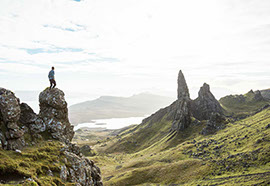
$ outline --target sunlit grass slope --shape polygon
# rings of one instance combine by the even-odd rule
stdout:
[[[222,106],[224,109],[227,115],[231,115],[235,117],[244,117],[253,113],[259,109],[270,103],[270,101],[269,100],[262,97],[260,97],[257,95],[252,91],[249,92],[243,95],[232,95],[226,96],[220,99],[219,101]]]
[[[25,148],[21,153],[13,151],[0,150],[0,176],[1,180],[5,180],[11,184],[11,185],[15,185],[20,183],[20,181],[30,178],[28,182],[27,182],[22,185],[36,185],[37,183],[40,185],[64,185],[64,184],[59,177],[61,166],[64,162],[64,155],[60,153],[61,143],[54,141],[49,142],[47,141],[38,144],[35,146]],[[48,176],[48,171],[51,170],[54,176]],[[30,180],[36,181],[34,182]]]
[[[171,122],[163,120],[155,124],[158,128],[150,127],[154,134],[146,132],[144,133],[139,129],[147,126],[139,126],[124,132],[117,137],[106,140],[95,147],[100,155],[90,158],[94,159],[101,168],[105,185],[136,185],[159,184],[163,185],[174,184],[197,185],[252,185],[256,184],[261,185],[270,185],[270,107],[255,115],[233,123],[229,123],[225,129],[218,131],[215,135],[203,136],[198,133],[205,124],[205,122],[192,126],[185,131],[177,134],[168,132]],[[159,133],[158,126],[162,128]],[[130,143],[135,140],[137,143]],[[124,153],[125,150],[130,153]]]

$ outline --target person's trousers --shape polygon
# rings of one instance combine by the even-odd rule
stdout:
[[[56,84],[56,81],[54,79],[50,79],[50,89],[55,88]]]

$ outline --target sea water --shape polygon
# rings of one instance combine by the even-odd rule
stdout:
[[[93,128],[113,129],[118,129],[129,126],[130,125],[136,124],[140,124],[145,117],[129,117],[127,118],[119,118],[103,119],[93,120],[93,123],[82,123],[75,126],[74,125],[74,130],[77,130],[84,127]]]

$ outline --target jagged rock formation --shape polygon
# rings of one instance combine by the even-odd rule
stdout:
[[[48,88],[39,94],[40,110],[38,116],[32,109],[32,108],[25,103],[20,104],[20,100],[10,91],[0,87],[0,148],[8,150],[14,150],[23,149],[24,146],[31,146],[41,141],[54,139],[60,141],[64,146],[61,150],[67,159],[66,163],[61,167],[61,171],[59,174],[61,178],[64,182],[70,182],[83,186],[94,185],[98,186],[102,185],[102,182],[99,168],[94,165],[93,161],[89,160],[82,155],[79,147],[74,144],[70,143],[74,135],[73,127],[68,120],[68,113],[67,104],[64,97],[64,92],[56,88],[51,90]]]
[[[258,91],[253,92],[253,90],[249,91],[252,93],[254,93],[254,100],[259,101],[265,100],[265,99],[262,95],[261,91],[257,90]]]
[[[204,83],[202,87],[200,89],[198,98],[193,101],[192,106],[192,110],[193,116],[197,119],[202,120],[208,120],[213,112],[216,113],[222,114],[223,110],[221,106],[214,96],[210,91],[210,87],[208,84]]]
[[[178,99],[169,106],[163,109],[161,109],[157,112],[149,117],[143,120],[143,124],[148,122],[150,126],[151,125],[161,120],[165,115],[168,120],[173,120],[171,131],[181,131],[185,129],[191,125],[194,120],[197,124],[199,120],[209,120],[212,114],[216,113],[223,116],[223,110],[221,106],[212,93],[211,93],[209,85],[205,83],[200,89],[198,98],[192,101],[190,98],[188,87],[182,71],[180,69],[178,76],[178,81],[177,79],[178,87],[177,92],[178,96],[177,97]],[[194,118],[192,121],[192,116]]]
[[[185,80],[184,76],[181,70],[180,71],[178,77],[178,99],[172,109],[175,113],[171,130],[174,131],[184,130],[186,128],[191,124],[191,117],[193,117],[199,120],[206,120],[210,119],[210,118],[213,113],[217,113],[220,115],[224,112],[221,106],[214,96],[210,91],[210,87],[208,84],[204,83],[204,85],[200,88],[199,95],[197,99],[193,100],[190,99],[188,87]]]

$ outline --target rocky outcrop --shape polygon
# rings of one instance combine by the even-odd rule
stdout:
[[[218,113],[218,114],[222,115],[223,111],[223,110],[221,106],[212,93],[211,93],[209,84],[204,83],[204,84],[200,89],[198,98],[194,100],[191,100],[189,96],[189,91],[183,74],[181,70],[180,71],[178,77],[178,99],[176,103],[172,109],[175,113],[171,130],[174,131],[184,130],[186,128],[191,124],[191,117],[194,117],[199,120],[209,120],[211,115],[214,113]]]
[[[39,99],[40,103],[40,113],[37,115],[32,109],[32,108],[25,103],[20,103],[19,99],[11,91],[1,88],[0,91],[0,109],[1,117],[0,115],[1,131],[1,143],[3,148],[8,150],[12,150],[21,149],[26,145],[32,144],[37,142],[41,140],[53,139],[61,141],[66,143],[70,142],[74,135],[73,127],[70,123],[68,119],[68,113],[67,104],[65,100],[63,91],[56,89],[51,90],[47,89],[40,93]],[[29,140],[25,142],[25,134]]]
[[[143,120],[142,124],[146,124],[146,122],[150,126],[166,117],[167,120],[172,120],[172,126],[170,130],[172,132],[176,131],[176,132],[185,130],[187,128],[192,124],[192,121],[197,121],[194,123],[201,123],[198,121],[205,120],[209,120],[213,113],[218,113],[219,115],[223,115],[223,110],[221,106],[212,93],[211,93],[209,85],[205,83],[200,89],[198,98],[191,101],[188,87],[184,75],[180,69],[178,76],[177,82],[178,86],[177,93],[177,100],[169,106],[165,108],[161,109],[154,114],[147,118]]]
[[[250,90],[247,94],[247,96],[246,94],[247,99],[252,99],[249,101],[255,101],[256,102],[265,100],[266,99],[262,96],[261,91],[257,90],[258,91],[253,92],[253,90]]]
[[[16,97],[14,93],[1,87],[0,89],[0,148],[3,148],[7,150],[14,150],[18,151],[25,146],[31,146],[43,140],[56,140],[61,142],[64,146],[61,150],[66,158],[65,164],[62,166],[59,174],[62,181],[76,183],[76,185],[87,186],[93,185],[98,186],[102,186],[101,174],[99,168],[93,164],[94,162],[84,157],[80,149],[77,145],[70,143],[74,135],[73,127],[68,120],[68,114],[67,103],[64,97],[64,92],[56,88],[51,90],[48,88],[41,92],[39,96],[40,108],[39,114],[34,113],[31,107],[24,103],[20,104],[20,100]],[[51,172],[47,172],[49,176],[52,176]]]
[[[60,178],[65,182],[80,183],[78,184],[85,185],[102,185],[100,173],[100,169],[96,166],[95,167],[94,162],[84,157],[80,157],[70,152],[64,152],[65,155],[67,160],[71,165],[72,166],[66,167],[68,166],[64,165],[61,167]]]
[[[227,120],[226,117],[216,112],[212,112],[210,118],[207,122],[206,126],[201,132],[201,134],[206,135],[213,134],[217,131],[222,129],[225,128],[225,124],[227,124]]]
[[[196,119],[203,120],[208,120],[210,117],[212,113],[217,113],[222,114],[223,112],[223,110],[221,106],[214,96],[210,91],[210,87],[208,84],[204,83],[204,84],[200,89],[198,98],[193,101],[192,104],[192,111],[193,115]]]
[[[59,89],[55,88],[51,90],[48,88],[41,92],[39,96],[40,108],[39,116],[42,120],[46,126],[46,131],[47,129],[52,138],[63,142],[70,142],[74,135],[73,127],[70,123],[68,119],[68,113],[67,104],[64,97],[64,92]]]
[[[98,186],[102,186],[103,184],[101,178],[101,173],[99,168],[95,165],[93,161],[88,159],[89,158],[84,157],[80,151],[79,147],[73,144],[70,143],[65,145],[64,146],[60,151],[62,151],[65,157],[65,164],[61,166],[60,177],[63,182],[68,182],[75,183],[79,184],[83,186],[92,186],[90,185]]]
[[[97,154],[93,151],[93,150],[89,145],[83,145],[80,149],[81,153],[86,156],[93,156]]]
[[[264,90],[260,90],[262,96],[266,99],[270,100],[270,89],[266,89]]]
[[[31,136],[33,141],[35,141],[35,139],[40,139],[42,138],[41,134],[46,131],[46,126],[42,119],[43,118],[37,117],[39,116],[35,113],[34,112],[30,106],[25,103],[22,103],[21,105],[20,103],[21,113],[19,121],[23,127],[26,133],[27,131]]]
[[[14,94],[14,93],[9,90],[3,89],[5,88],[0,88],[0,137],[2,148],[10,150],[20,149],[25,145],[24,136],[23,138],[24,133],[23,129],[19,126],[19,120],[21,111],[20,108],[20,101]]]

